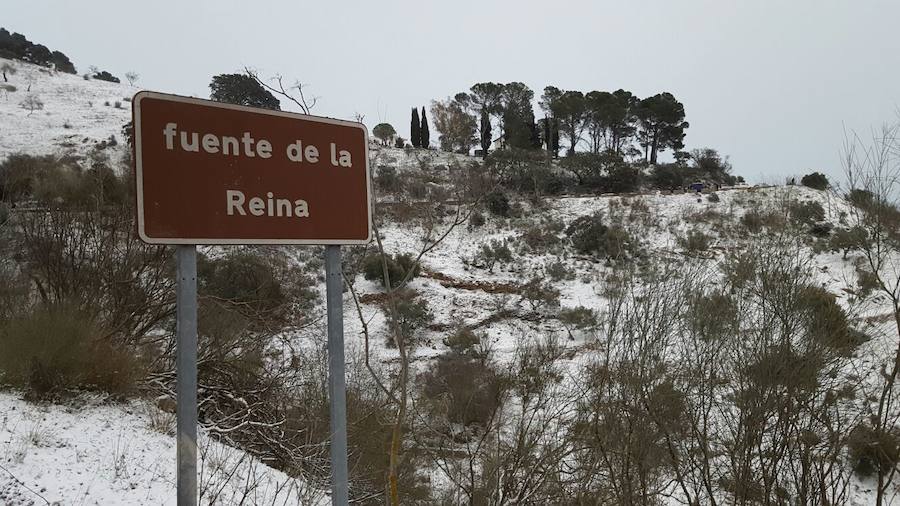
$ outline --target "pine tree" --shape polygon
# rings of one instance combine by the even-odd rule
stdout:
[[[480,144],[482,151],[482,156],[486,159],[492,143],[492,135],[490,118],[487,110],[483,109],[482,108],[480,124]]]
[[[428,149],[430,148],[430,132],[427,120],[426,115],[425,107],[423,105],[421,115],[421,124],[420,137],[421,147]]]
[[[420,122],[417,108],[413,107],[411,112],[410,133],[410,141],[414,148],[418,148],[422,146],[421,139],[421,124]]]

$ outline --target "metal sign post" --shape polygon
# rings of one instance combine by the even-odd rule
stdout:
[[[341,250],[339,245],[330,245],[325,247],[326,291],[328,351],[328,369],[330,412],[332,481],[332,505],[337,506],[345,506],[349,503],[348,482],[347,429],[343,321]]]
[[[177,392],[177,497],[179,506],[197,506],[197,278],[196,245],[240,244],[325,245],[332,478],[332,504],[343,506],[349,504],[345,372],[343,343],[341,245],[367,244],[372,237],[371,194],[367,130],[361,123],[241,106],[142,90],[133,97],[134,159],[137,234],[145,243],[177,245],[177,331],[176,354]]]
[[[176,299],[176,371],[177,409],[176,413],[177,437],[177,506],[197,506],[197,429],[198,419],[197,396],[197,278],[196,245],[178,245],[176,249],[177,278]]]

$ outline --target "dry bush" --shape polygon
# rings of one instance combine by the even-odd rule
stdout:
[[[386,288],[388,284],[387,281],[390,280],[391,288],[396,288],[404,285],[410,280],[419,275],[420,269],[420,265],[416,263],[414,257],[409,253],[396,254],[392,256],[374,253],[366,256],[363,261],[363,272],[365,279],[378,281]],[[385,269],[387,272],[387,278],[385,278]]]
[[[53,212],[20,214],[16,220],[15,239],[18,250],[16,259],[31,281],[36,297],[46,305],[70,304],[98,323],[107,336],[114,337],[123,345],[142,342],[172,315],[174,310],[174,279],[169,250],[162,246],[146,245],[137,236],[131,214],[126,210],[91,211],[59,210]]]
[[[476,424],[484,427],[491,421],[500,405],[502,377],[488,363],[469,356],[452,353],[447,353],[437,358],[429,370],[420,376],[419,381],[422,385],[423,394],[446,419],[445,423],[461,424],[466,426]]]
[[[693,254],[702,253],[708,251],[711,246],[713,238],[701,230],[699,229],[691,228],[684,237],[678,237],[677,241],[678,245],[688,252]]]
[[[145,372],[145,366],[136,350],[119,347],[101,338],[103,334],[96,324],[75,308],[57,306],[37,308],[28,315],[12,319],[0,328],[0,346],[4,351],[0,357],[0,369],[6,382],[26,390],[28,395],[37,398],[47,398],[82,389],[95,390],[119,396],[131,393]]]

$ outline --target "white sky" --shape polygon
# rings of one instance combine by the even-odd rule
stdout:
[[[136,2],[105,0],[4,0],[1,25],[68,55],[83,74],[91,64],[121,77],[129,69],[141,74],[140,86],[157,91],[207,97],[211,75],[238,71],[245,65],[308,83],[310,92],[321,97],[314,114],[350,119],[358,111],[370,128],[382,120],[393,124],[401,136],[408,137],[410,107],[455,94],[480,81],[523,81],[539,95],[546,84],[581,91],[627,89],[641,97],[668,90],[684,103],[690,127],[686,139],[687,148],[710,146],[729,156],[737,173],[752,181],[774,181],[815,169],[839,177],[841,147],[846,129],[865,133],[900,117],[900,1],[852,0],[740,0],[574,1],[568,0],[336,1],[159,0]]]

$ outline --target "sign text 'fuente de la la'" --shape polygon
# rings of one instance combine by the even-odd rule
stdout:
[[[145,242],[169,244],[356,244],[369,242],[371,226],[367,134],[363,124],[278,111],[271,111],[151,92],[139,92],[133,99],[138,234]]]

